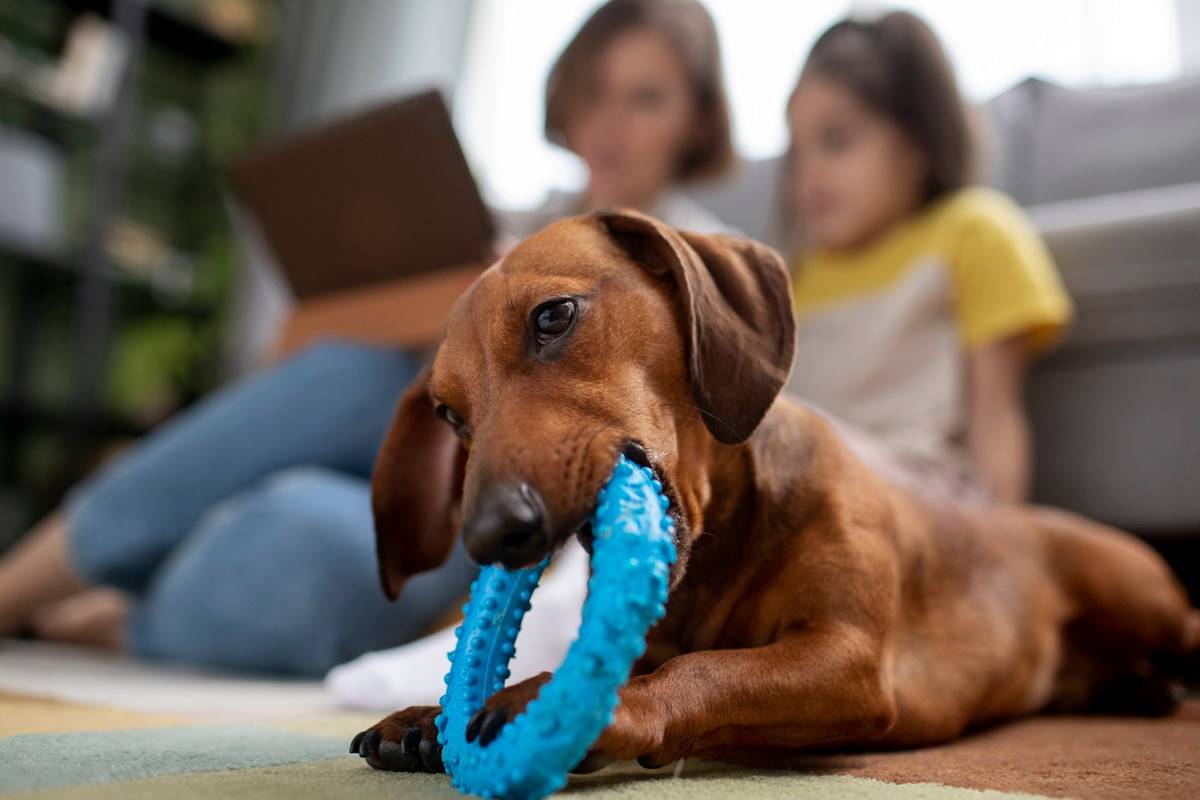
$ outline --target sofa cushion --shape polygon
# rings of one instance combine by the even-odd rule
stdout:
[[[783,187],[781,181],[784,175],[784,156],[755,160],[741,159],[730,172],[719,179],[693,184],[687,192],[701,205],[727,224],[748,236],[785,253],[787,249],[786,222],[781,204]]]
[[[1069,351],[1105,346],[1170,341],[1200,341],[1200,182],[1033,206],[1026,209],[1048,246],[1078,309],[1078,318],[1065,347]]]
[[[1200,181],[1200,77],[1191,77],[1170,82],[1137,87],[1070,89],[1037,79],[1027,80],[987,104],[986,113],[990,126],[986,151],[994,162],[987,171],[990,181],[1016,197],[1023,204],[1034,204],[1183,183]]]
[[[977,109],[976,130],[981,168],[980,177],[985,184],[1001,190],[1022,205],[1028,205],[1032,190],[1034,139],[1038,94],[1042,83],[1029,78],[1004,92]]]
[[[1029,403],[1035,434],[1035,499],[1082,512],[1094,518],[1144,534],[1184,534],[1200,532],[1200,493],[1193,491],[1200,468],[1200,427],[1196,423],[1196,398],[1200,396],[1200,183],[1038,205],[1028,209],[1057,262],[1077,308],[1077,319],[1062,348],[1037,368],[1031,381]]]

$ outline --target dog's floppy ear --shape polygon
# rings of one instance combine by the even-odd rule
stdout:
[[[461,522],[461,501],[466,452],[450,427],[436,417],[428,392],[429,371],[426,367],[402,396],[394,419],[377,456],[372,477],[372,501],[380,575],[385,594],[394,601],[409,576],[438,567],[448,558]]]
[[[688,364],[694,397],[709,431],[721,442],[736,444],[749,438],[788,379],[794,352],[795,323],[792,308],[790,279],[780,257],[768,247],[741,237],[679,232],[650,217],[632,210],[601,211],[596,214],[606,231],[632,259],[653,273],[671,277],[677,285],[688,353]]]

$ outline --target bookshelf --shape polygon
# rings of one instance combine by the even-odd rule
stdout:
[[[233,232],[224,207],[223,163],[254,140],[260,127],[269,74],[269,25],[261,38],[234,36],[209,23],[204,0],[0,0],[0,126],[46,162],[55,177],[49,235],[29,236],[0,228],[0,549],[61,499],[63,492],[114,449],[205,392],[217,379],[221,320],[234,259]],[[119,66],[110,70],[105,102],[90,108],[66,103],[48,75],[57,60],[60,76],[80,28],[88,26],[118,40]],[[246,0],[258,15],[273,4]],[[239,3],[220,0],[224,12]]]

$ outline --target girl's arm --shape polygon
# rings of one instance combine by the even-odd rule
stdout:
[[[1025,336],[1015,336],[977,348],[969,356],[969,388],[968,448],[975,466],[984,479],[991,495],[997,502],[1020,502],[1027,499],[1031,475],[1031,433],[1024,405],[1024,387],[1030,356]]]

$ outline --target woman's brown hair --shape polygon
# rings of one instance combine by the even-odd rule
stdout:
[[[567,147],[565,132],[567,121],[600,54],[619,35],[636,29],[648,29],[662,36],[671,44],[684,66],[692,93],[697,117],[696,135],[678,163],[676,178],[686,180],[717,175],[731,163],[733,155],[728,107],[722,76],[719,46],[715,25],[707,10],[697,0],[610,0],[593,13],[558,57],[548,76],[545,98],[545,134],[548,141]]]
[[[929,168],[925,197],[928,201],[969,184],[973,176],[974,157],[971,127],[951,66],[935,34],[921,19],[907,12],[893,12],[871,21],[847,19],[830,26],[815,42],[799,78],[819,76],[846,87],[871,109],[895,121],[925,157]]]

